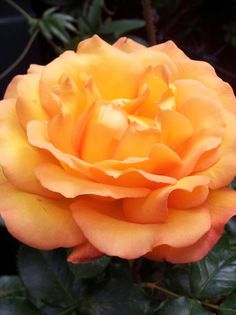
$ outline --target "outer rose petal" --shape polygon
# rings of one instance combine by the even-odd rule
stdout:
[[[88,240],[93,246],[103,253],[113,256],[117,256],[128,259],[132,259],[140,257],[148,252],[157,245],[168,244],[177,247],[186,246],[194,243],[206,233],[210,227],[210,216],[207,208],[195,208],[194,211],[187,211],[170,209],[168,222],[163,224],[137,224],[128,222],[122,217],[122,213],[117,213],[120,206],[120,203],[110,203],[110,208],[105,211],[99,207],[99,201],[95,202],[88,198],[82,198],[75,202],[71,207],[74,218]],[[114,211],[116,216],[119,214],[120,218],[116,218],[112,217]],[[194,221],[194,226],[191,225]]]
[[[47,162],[52,162],[55,160],[48,155],[40,153],[28,143],[26,135],[19,123],[15,111],[15,101],[11,99],[7,100],[3,100],[0,104],[1,109],[0,112],[0,146],[1,150],[0,157],[0,162],[4,172],[4,174],[10,182],[20,189],[29,192],[52,197],[56,197],[57,195],[47,190],[40,185],[34,174],[34,169],[39,164]]]
[[[223,188],[216,191],[213,191],[209,194],[208,203],[210,211],[212,226],[209,232],[208,232],[198,241],[194,244],[190,246],[181,248],[176,248],[164,245],[157,247],[151,252],[146,255],[148,258],[158,260],[166,260],[173,263],[185,263],[198,261],[208,254],[208,253],[217,242],[220,238],[223,232],[224,226],[231,217],[236,214],[236,192],[227,188]]]
[[[220,102],[224,105],[224,107],[232,112],[236,113],[236,100],[232,89],[229,84],[220,79],[216,74],[214,68],[208,63],[202,61],[198,61],[192,60],[185,55],[172,41],[167,41],[165,43],[151,47],[150,49],[156,51],[161,52],[165,54],[170,57],[172,61],[176,64],[179,71],[178,79],[190,79],[197,80],[203,83],[207,87],[211,89],[217,93],[217,97]]]
[[[27,76],[24,75],[18,75],[14,77],[9,84],[6,90],[4,95],[4,99],[16,98],[17,96],[17,86],[20,81],[25,77]]]
[[[223,111],[224,119],[226,123],[226,127],[225,132],[222,143],[220,147],[222,154],[221,158],[214,164],[206,170],[200,172],[196,172],[196,174],[209,176],[211,180],[210,184],[210,188],[215,189],[222,187],[226,185],[232,181],[235,175],[236,163],[236,123],[235,125],[236,116],[228,111]]]
[[[133,40],[126,37],[120,37],[113,45],[113,46],[119,49],[124,52],[129,53],[144,49],[146,48],[146,47],[134,41]]]
[[[72,218],[69,208],[68,202],[59,201],[55,201],[36,195],[23,192],[16,189],[12,186],[8,184],[0,185],[0,213],[10,233],[20,241],[30,246],[45,250],[60,247],[70,247],[78,244],[84,242],[84,237],[80,230]]]
[[[104,99],[125,98],[133,98],[137,95],[138,87],[142,74],[142,68],[136,60],[131,56],[108,44],[96,35],[95,35],[89,39],[80,42],[77,49],[77,53],[79,58],[79,69],[88,73],[92,76],[94,82]],[[125,84],[123,83],[125,78]]]
[[[41,106],[39,98],[39,80],[40,78],[38,74],[27,74],[29,75],[23,76],[22,80],[18,83],[17,88],[18,96],[16,100],[16,110],[18,118],[23,127],[25,128],[28,122],[35,119],[46,120],[49,118],[47,114]]]

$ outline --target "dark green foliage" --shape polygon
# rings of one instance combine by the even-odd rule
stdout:
[[[171,315],[175,314],[182,315],[209,315],[214,314],[203,307],[199,301],[183,297],[180,297],[180,298],[172,300],[167,300],[163,302],[154,314],[157,315]]]

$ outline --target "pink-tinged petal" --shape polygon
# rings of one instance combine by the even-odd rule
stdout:
[[[108,159],[112,157],[118,143],[126,131],[128,127],[128,120],[125,113],[121,110],[111,105],[107,104],[98,104],[91,110],[89,119],[86,127],[84,131],[82,143],[80,151],[80,155],[82,159],[90,163]]]
[[[52,154],[63,166],[73,172],[73,173],[81,175],[100,183],[128,187],[134,187],[157,188],[166,184],[172,184],[176,183],[176,179],[168,176],[151,174],[147,172],[140,170],[131,168],[121,171],[111,169],[107,169],[90,164],[76,157],[66,153],[64,153],[59,150],[49,142],[47,128],[47,123],[40,121],[31,121],[27,127],[27,131],[29,143],[38,148],[46,150]]]
[[[120,203],[110,202],[108,209],[99,208],[99,201],[90,200],[89,198],[82,198],[75,202],[71,207],[74,218],[88,240],[93,246],[103,253],[113,256],[117,256],[128,259],[133,259],[141,256],[152,250],[155,246],[166,244],[177,247],[187,246],[194,243],[206,233],[210,228],[210,216],[207,207],[197,208],[193,211],[177,210],[171,209],[169,215],[168,222],[161,224],[137,224],[128,222],[122,219],[122,213],[119,212]],[[194,221],[194,226],[190,225]],[[121,216],[117,218],[118,213]]]
[[[193,128],[190,120],[180,113],[177,112],[172,110],[163,110],[158,116],[158,121],[160,122],[161,128],[161,141],[172,149],[176,151],[181,148],[181,147],[193,134]]]
[[[160,246],[155,248],[151,253],[148,253],[147,257],[151,259],[158,260],[166,260],[173,263],[185,263],[194,262],[198,261],[208,254],[208,253],[213,247],[221,237],[223,232],[224,226],[233,215],[236,215],[236,192],[227,188],[223,188],[218,190],[210,192],[208,200],[208,205],[211,217],[212,226],[209,232],[208,232],[200,239],[194,244],[190,246],[181,248],[176,248],[165,245]],[[194,221],[192,224],[195,225]]]
[[[29,74],[24,76],[17,86],[18,96],[16,102],[16,112],[19,120],[23,127],[26,128],[27,123],[32,120],[36,119],[43,120],[47,120],[50,118],[45,111],[41,106],[39,98],[39,81],[40,77],[36,74]]]
[[[83,242],[85,240],[83,235],[73,219],[69,209],[69,205],[67,201],[57,201],[49,199],[36,195],[23,192],[16,189],[12,186],[7,184],[0,185],[0,213],[10,233],[20,241],[30,246],[45,250],[60,247],[71,247]]]
[[[206,201],[208,194],[208,189],[207,184],[209,183],[209,179],[203,176],[190,176],[179,180],[175,185],[169,185],[162,188],[157,189],[150,193],[147,197],[143,198],[128,198],[124,199],[123,203],[123,207],[124,213],[126,217],[130,222],[137,223],[160,223],[165,222],[168,218],[168,208],[185,209],[189,209],[194,208],[202,205]]]
[[[205,170],[204,171],[196,172],[196,174],[209,176],[208,177],[211,179],[210,186],[212,189],[216,189],[222,187],[229,184],[233,179],[235,175],[236,165],[236,140],[235,142],[236,134],[236,125],[235,123],[236,119],[235,115],[228,112],[229,111],[223,111],[223,117],[226,124],[225,132],[220,149],[222,154],[218,161]]]
[[[137,94],[140,80],[142,75],[142,68],[136,60],[130,55],[123,52],[115,47],[108,44],[96,35],[79,43],[77,50],[77,54],[79,59],[79,66],[76,71],[84,71],[90,74],[94,82],[104,99],[125,98],[135,98]]]
[[[35,193],[46,196],[55,197],[60,196],[49,191],[40,185],[39,181],[36,178],[34,172],[36,166],[43,163],[53,162],[55,160],[48,155],[40,152],[29,144],[24,130],[19,123],[15,111],[15,105],[13,100],[3,100],[0,104],[1,109],[0,112],[0,148],[1,146],[0,163],[6,177],[12,184],[20,189],[31,193]]]
[[[134,198],[138,197],[145,196],[149,193],[149,190],[145,188],[129,187],[124,187],[108,185],[103,184],[99,183],[86,179],[66,173],[62,168],[56,165],[52,164],[43,164],[36,168],[36,175],[42,185],[46,188],[52,191],[59,193],[67,198],[73,198],[82,195],[87,195],[87,194],[106,197],[111,197],[116,199],[129,197]]]
[[[146,49],[146,47],[136,42],[129,38],[125,37],[120,37],[113,45],[113,46],[119,49],[124,52],[129,53],[131,53],[139,50]]]
[[[218,100],[222,103],[225,108],[234,113],[236,113],[236,101],[233,90],[228,83],[225,82],[218,77],[213,67],[209,63],[201,61],[192,60],[187,57],[172,41],[165,42],[165,43],[151,47],[150,49],[156,51],[161,52],[167,55],[176,65],[178,69],[178,79],[191,79],[199,81],[208,88],[216,92]]]
[[[69,255],[67,259],[68,262],[73,263],[85,263],[103,256],[104,255],[88,242],[86,242],[73,248],[72,252]]]
[[[7,99],[16,98],[18,94],[17,91],[17,87],[19,83],[22,79],[26,77],[25,75],[18,75],[14,77],[8,85],[7,89],[6,90],[4,95],[4,99]]]

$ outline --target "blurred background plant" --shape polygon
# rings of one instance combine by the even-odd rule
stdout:
[[[15,73],[14,69],[25,59],[35,42],[39,43],[40,59],[37,54],[36,63],[47,63],[57,55],[68,49],[76,49],[78,42],[96,33],[111,44],[121,36],[128,36],[146,45],[158,43],[171,39],[192,58],[204,60],[211,63],[222,78],[236,87],[236,77],[235,73],[236,63],[235,53],[236,45],[236,0],[210,0],[206,1],[202,0],[189,1],[185,0],[135,0],[131,1],[119,0],[40,0],[36,1],[30,0],[5,0],[0,2],[0,11],[3,5],[7,5],[13,13],[20,13],[27,21],[29,36],[28,41],[22,50],[7,67],[0,67],[0,80],[8,76],[5,82],[3,90],[10,79]],[[28,8],[24,8],[24,2],[28,2]],[[0,12],[0,22],[1,26],[1,16]],[[145,29],[146,23],[147,33]],[[25,70],[16,72],[24,72]]]

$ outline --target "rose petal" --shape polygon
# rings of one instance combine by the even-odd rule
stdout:
[[[160,133],[158,130],[150,129],[140,129],[136,123],[130,124],[122,138],[121,138],[119,143],[114,154],[114,159],[122,160],[126,159],[130,157],[144,157],[149,156],[154,145],[158,143],[160,138]]]
[[[82,195],[93,194],[97,196],[111,197],[116,199],[128,197],[137,197],[146,196],[149,192],[149,190],[145,188],[129,187],[124,187],[107,185],[98,183],[93,181],[68,174],[63,169],[56,165],[50,164],[43,164],[36,168],[36,175],[42,185],[46,188],[50,190],[61,194],[67,198],[73,198]]]
[[[8,85],[4,95],[4,99],[7,99],[16,98],[18,94],[17,92],[17,88],[18,84],[22,79],[26,77],[25,75],[18,75],[14,77]]]
[[[172,110],[164,110],[158,115],[158,119],[160,123],[161,127],[161,141],[172,149],[176,151],[181,148],[182,145],[192,136],[193,132],[193,128],[190,120],[180,113],[177,112]]]
[[[236,140],[235,142],[236,134],[236,127],[235,120],[236,116],[224,110],[223,117],[226,123],[226,127],[225,132],[222,143],[220,147],[222,154],[219,160],[214,164],[204,171],[196,172],[196,174],[209,176],[211,180],[210,186],[212,189],[216,189],[222,187],[226,185],[232,181],[235,175],[236,163]]]
[[[51,143],[52,142],[59,150],[72,154],[76,154],[72,141],[72,135],[74,124],[74,120],[72,115],[68,110],[67,108],[63,106],[60,113],[59,113],[52,118],[48,123],[48,135]]]
[[[127,222],[124,219],[112,217],[114,213],[116,215],[119,208],[119,203],[110,203],[109,215],[99,208],[98,201],[94,202],[87,198],[82,198],[75,202],[71,207],[74,218],[88,240],[93,246],[103,253],[113,256],[117,256],[128,259],[134,259],[145,254],[158,245],[167,244],[176,247],[180,247],[190,245],[194,243],[206,233],[210,227],[210,217],[208,209],[204,207],[195,209],[195,211],[187,211],[171,209],[167,223],[159,224],[138,224]],[[192,224],[194,221],[194,227]]]
[[[4,184],[0,186],[0,192],[1,196],[0,201],[0,213],[10,233],[20,241],[30,246],[45,250],[60,247],[70,247],[85,241],[83,235],[73,219],[70,212],[68,202],[60,200],[61,201],[56,201],[33,194],[26,193],[16,189],[12,185]]]
[[[153,67],[149,66],[144,73],[142,81],[142,85],[147,87],[149,94],[147,98],[143,103],[138,109],[138,114],[143,116],[148,117],[154,118],[159,111],[160,110],[156,104],[158,100],[159,100],[161,96],[168,88],[168,84],[164,81],[162,77],[159,76],[157,70]]]
[[[108,159],[112,157],[119,140],[120,140],[128,127],[128,121],[126,116],[124,112],[119,109],[114,107],[111,105],[101,103],[103,104],[97,104],[91,111],[89,119],[85,129],[83,137],[83,141],[80,152],[82,159],[90,163],[93,163],[102,160]]]
[[[125,98],[132,98],[136,97],[139,82],[142,74],[141,70],[142,70],[135,58],[108,44],[96,35],[79,43],[77,50],[80,64],[79,67],[80,71],[85,71],[90,74],[104,99]]]
[[[43,188],[36,178],[34,172],[36,166],[42,163],[54,161],[54,159],[48,155],[40,153],[28,143],[26,135],[23,129],[19,124],[15,111],[15,101],[9,99],[1,102],[0,121],[0,148],[1,146],[0,162],[6,177],[12,184],[22,190],[29,192],[51,197],[55,197],[59,196]]]
[[[203,83],[196,80],[185,78],[187,79],[183,79],[177,80],[173,83],[175,87],[175,91],[174,95],[177,109],[181,108],[181,105],[188,101],[189,99],[201,96],[203,97],[207,96],[217,101],[217,93],[214,91],[206,87]]]
[[[71,171],[84,175],[88,178],[104,184],[124,186],[125,187],[137,187],[156,188],[164,185],[165,184],[172,184],[176,182],[176,179],[168,176],[157,175],[148,173],[144,171],[135,169],[129,169],[122,171],[117,171],[117,170],[101,168],[90,164],[76,157],[66,153],[62,152],[56,148],[49,142],[47,130],[47,123],[39,121],[32,121],[28,124],[27,129],[28,139],[30,143],[38,148],[46,150],[52,154],[59,161],[67,168]]]
[[[119,49],[124,52],[128,53],[135,52],[135,51],[145,49],[146,47],[142,45],[141,44],[136,42],[129,38],[125,37],[120,37],[113,45],[113,46]]]
[[[176,153],[171,149],[167,146],[163,144],[155,144],[152,149],[149,156],[145,157],[130,157],[126,159],[121,161],[115,160],[108,160],[97,162],[95,165],[103,167],[107,169],[124,170],[130,168],[142,170],[149,173],[163,175],[171,175],[171,168],[177,165],[181,165],[181,160],[177,153]]]
[[[158,189],[151,192],[147,197],[143,198],[128,198],[124,199],[123,204],[123,208],[126,218],[130,221],[134,223],[158,223],[165,222],[168,218],[168,207],[175,208],[184,209],[188,209],[200,206],[206,201],[208,194],[208,189],[207,184],[209,183],[209,179],[207,177],[199,176],[190,176],[179,180],[175,185],[169,185]]]
[[[175,248],[168,246],[164,245],[157,247],[150,253],[146,256],[151,259],[158,260],[166,260],[173,263],[185,263],[194,262],[198,261],[207,255],[208,253],[217,242],[222,235],[224,226],[231,217],[236,214],[236,192],[231,190],[227,188],[223,188],[216,191],[212,191],[209,195],[208,201],[212,224],[210,231],[205,234],[201,239],[194,244],[190,246],[181,248]]]
[[[208,88],[216,92],[218,100],[223,104],[225,108],[234,113],[236,113],[236,100],[232,89],[230,85],[219,78],[215,72],[214,68],[210,64],[206,62],[193,60],[189,59],[172,41],[168,41],[164,43],[152,47],[148,49],[166,54],[176,65],[178,69],[178,79],[191,79],[196,80],[201,82]]]
[[[26,128],[27,123],[32,120],[36,119],[43,120],[47,120],[50,118],[41,106],[39,98],[39,81],[40,77],[36,74],[29,74],[23,77],[21,81],[18,83],[17,88],[18,95],[16,103],[16,112],[19,120],[23,127]]]

